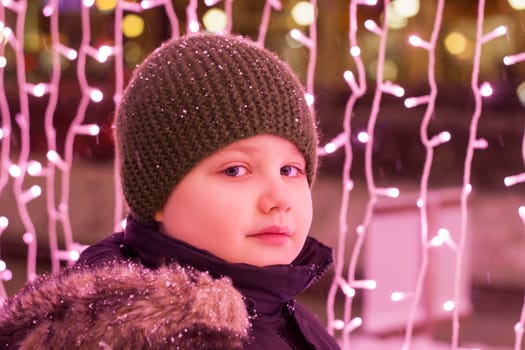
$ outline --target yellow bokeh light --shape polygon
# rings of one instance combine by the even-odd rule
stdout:
[[[397,65],[394,61],[387,59],[384,61],[383,72],[382,71],[384,80],[395,81],[397,81],[396,80],[398,76],[398,69]],[[368,67],[368,71],[371,77],[374,79],[376,78],[377,66],[378,61],[373,61]]]
[[[447,51],[454,55],[459,55],[463,54],[466,50],[467,46],[467,40],[463,34],[456,32],[451,32],[446,36],[445,41],[445,47]]]
[[[310,2],[304,1],[298,1],[292,9],[291,13],[293,18],[296,23],[302,26],[310,25],[314,22],[315,18],[315,11],[313,6]]]
[[[520,101],[523,106],[525,106],[525,81],[524,81],[517,87],[516,92]]]
[[[521,10],[525,9],[525,0],[508,0],[509,3],[512,8],[516,10]]]
[[[408,22],[406,17],[402,16],[399,14],[394,6],[394,3],[390,3],[388,7],[387,8],[388,27],[391,29],[400,29],[406,27],[407,23]]]
[[[223,31],[226,27],[227,23],[227,17],[224,11],[216,8],[212,8],[205,13],[202,18],[203,25],[208,31],[213,32],[219,32]]]
[[[124,45],[124,60],[131,66],[135,65],[136,64],[140,61],[141,61],[144,53],[140,46],[137,43],[130,41]]]
[[[144,23],[143,19],[139,16],[134,14],[128,14],[123,18],[122,25],[122,30],[124,35],[129,38],[138,37],[143,33],[144,29]]]
[[[420,3],[419,0],[393,0],[392,5],[400,16],[407,18],[415,16],[419,11],[420,7]]]
[[[106,11],[110,11],[116,8],[117,0],[96,0],[96,1],[95,5],[97,9],[103,12]]]

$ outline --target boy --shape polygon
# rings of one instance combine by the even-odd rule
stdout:
[[[23,292],[7,305],[5,321],[0,324],[15,333],[12,343],[33,346],[40,341],[47,345],[119,348],[234,349],[339,349],[337,343],[305,308],[295,302],[295,296],[320,279],[332,261],[330,249],[307,236],[312,220],[311,186],[314,182],[317,168],[317,136],[314,117],[305,101],[303,88],[290,69],[273,54],[249,40],[242,37],[195,34],[167,42],[154,52],[136,69],[119,105],[116,118],[117,161],[119,165],[122,187],[130,212],[124,232],[117,233],[85,250],[76,266],[57,278],[41,281],[28,292]],[[24,321],[13,321],[18,310],[36,309],[25,316]]]

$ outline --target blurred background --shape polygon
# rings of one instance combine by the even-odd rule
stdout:
[[[116,69],[122,68],[124,82],[147,54],[172,35],[173,24],[163,5],[136,13],[125,11],[121,27],[115,27],[115,0],[7,1],[0,5],[2,22],[13,30],[22,16],[11,5],[23,2],[27,7],[23,17],[23,65],[4,34],[1,90],[10,109],[2,109],[2,131],[10,120],[11,129],[2,133],[2,171],[5,181],[0,188],[0,216],[9,220],[0,236],[0,258],[13,274],[2,282],[8,295],[15,293],[27,280],[28,244],[22,239],[28,230],[14,191],[16,177],[8,171],[23,151],[24,134],[17,125],[16,115],[27,102],[30,133],[28,159],[45,164],[50,144],[45,132],[45,114],[50,102],[49,96],[21,98],[20,66],[29,83],[48,82],[52,77],[54,47],[51,40],[51,18],[42,11],[51,3],[59,9],[58,26],[62,45],[78,50],[88,34],[91,47],[114,46],[116,37],[122,32],[122,65],[118,67],[112,55],[103,63],[89,56],[81,68],[76,60],[60,59],[59,97],[53,112],[57,154],[65,155],[68,130],[80,110],[82,93],[78,70],[83,68],[89,85],[98,87],[105,97],[99,103],[90,102],[84,112],[83,124],[98,124],[99,132],[94,136],[79,135],[74,140],[67,211],[75,241],[86,246],[114,232],[115,191],[113,173],[114,148],[112,130]],[[515,345],[514,326],[520,319],[525,285],[525,222],[517,213],[525,204],[525,185],[504,186],[504,178],[525,171],[523,143],[525,102],[525,62],[505,66],[503,57],[525,52],[525,0],[487,0],[484,7],[484,33],[504,24],[507,34],[483,44],[478,81],[491,83],[493,94],[484,98],[476,137],[487,141],[488,148],[476,150],[472,163],[471,184],[473,189],[468,203],[468,237],[463,271],[460,343],[484,348],[511,348]],[[373,176],[377,186],[400,188],[400,198],[380,200],[372,218],[365,247],[359,258],[357,276],[364,278],[396,276],[391,287],[412,290],[421,260],[417,202],[426,151],[421,142],[420,129],[426,105],[407,109],[402,98],[385,94],[382,98],[373,141]],[[448,225],[453,238],[459,238],[461,215],[460,201],[469,131],[475,106],[471,85],[479,2],[446,0],[435,56],[438,98],[427,133],[450,132],[451,141],[436,148],[429,180],[430,231]],[[344,258],[345,270],[357,240],[356,228],[363,222],[369,197],[365,167],[365,146],[359,137],[369,122],[374,94],[380,38],[363,27],[368,18],[380,24],[388,10],[388,37],[383,77],[405,88],[405,97],[429,94],[428,51],[410,45],[407,38],[413,34],[429,39],[436,14],[437,1],[395,0],[386,5],[359,6],[357,39],[366,73],[367,90],[352,109],[350,176],[355,185],[350,194]],[[342,73],[357,70],[349,46],[349,1],[320,0],[314,10],[308,1],[284,0],[271,13],[264,45],[279,54],[306,83],[310,50],[289,35],[293,28],[307,33],[314,17],[317,25],[317,41],[314,95],[323,146],[342,132],[346,102],[351,93]],[[339,214],[342,194],[343,148],[322,157],[319,179],[314,189],[315,216],[311,234],[337,249],[340,242]],[[445,345],[451,341],[451,317],[432,305],[442,305],[441,294],[450,297],[456,270],[454,254],[435,254],[431,260],[424,297],[428,299],[416,326],[416,334]],[[360,349],[386,349],[386,343],[403,335],[408,304],[393,313],[399,317],[385,317],[390,301],[374,297],[374,290],[356,294],[353,313],[363,318],[363,327],[356,331]],[[38,274],[51,271],[48,202],[43,194],[26,205],[36,236]],[[232,1],[232,32],[258,39],[266,2],[261,0]],[[210,6],[197,0],[196,13],[202,30],[215,31],[225,28],[224,2]],[[333,271],[302,299],[326,321],[326,301],[333,274]],[[188,10],[193,1],[171,1],[181,34],[188,26]],[[49,186],[44,177],[28,177],[22,187]],[[90,23],[86,34],[81,12],[88,3]],[[65,174],[55,179],[57,206]],[[64,247],[63,229],[58,226],[58,245]],[[340,310],[345,298],[338,292],[335,306]],[[359,343],[364,339],[379,339],[380,343]],[[427,342],[419,348],[431,348]]]

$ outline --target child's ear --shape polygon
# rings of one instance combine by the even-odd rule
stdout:
[[[163,209],[159,210],[155,213],[154,217],[155,221],[160,222],[164,221],[163,220],[163,210],[161,210]]]

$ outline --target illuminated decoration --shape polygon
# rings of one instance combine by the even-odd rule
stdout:
[[[512,8],[516,10],[521,10],[525,9],[525,0],[508,0],[509,3]]]
[[[129,38],[133,38],[142,35],[144,28],[144,22],[141,17],[134,14],[127,14],[122,21],[122,30],[124,35]]]
[[[0,45],[0,68],[8,64],[4,53],[6,45],[12,48],[18,86],[19,111],[10,111],[4,89],[0,87],[0,106],[2,122],[0,130],[1,153],[0,196],[10,183],[16,199],[16,206],[23,225],[20,235],[27,248],[27,280],[33,280],[36,275],[36,256],[37,238],[43,234],[37,231],[29,214],[28,203],[45,200],[48,219],[48,233],[53,272],[58,272],[61,262],[73,263],[85,247],[74,241],[69,210],[70,173],[73,165],[73,148],[76,137],[95,137],[100,134],[100,125],[85,123],[87,107],[109,98],[116,104],[120,100],[124,86],[124,62],[134,62],[144,55],[137,43],[128,42],[124,46],[123,37],[129,37],[127,21],[131,18],[140,22],[140,36],[145,25],[140,13],[154,7],[163,7],[170,22],[172,38],[179,36],[179,22],[170,0],[108,1],[83,0],[80,11],[82,30],[81,42],[78,48],[68,47],[59,40],[59,0],[48,0],[41,13],[49,19],[51,39],[51,68],[49,81],[27,82],[24,55],[24,24],[27,1],[2,0],[0,10],[0,34],[5,45]],[[372,293],[381,288],[380,282],[372,279],[356,279],[357,263],[368,233],[376,204],[380,197],[399,198],[400,190],[394,186],[377,187],[374,176],[372,155],[378,114],[383,94],[401,98],[406,108],[425,106],[419,133],[426,153],[417,202],[420,218],[421,252],[422,260],[414,290],[388,290],[390,300],[394,303],[409,300],[411,307],[406,324],[404,349],[410,349],[417,308],[421,302],[430,249],[452,251],[456,257],[455,280],[459,281],[466,236],[467,199],[473,189],[470,180],[473,151],[489,147],[487,140],[476,137],[477,125],[481,114],[482,99],[493,95],[494,86],[489,82],[479,83],[479,68],[482,45],[505,34],[507,28],[499,26],[487,34],[482,35],[484,2],[479,0],[477,29],[471,86],[475,101],[475,111],[471,121],[461,198],[462,227],[459,241],[453,239],[449,228],[443,227],[428,233],[428,184],[435,148],[451,140],[452,134],[445,129],[430,136],[428,128],[435,109],[437,90],[435,74],[435,53],[444,11],[444,0],[436,0],[435,19],[430,39],[413,32],[406,41],[415,48],[425,50],[428,55],[428,92],[418,96],[405,96],[406,90],[394,81],[396,76],[388,73],[387,42],[394,13],[389,9],[379,26],[374,20],[366,20],[362,29],[357,15],[360,6],[376,6],[377,0],[350,0],[349,7],[348,57],[353,61],[352,70],[345,71],[341,78],[347,84],[349,92],[340,133],[326,144],[320,146],[319,153],[326,157],[344,148],[345,158],[341,174],[342,190],[334,275],[327,300],[327,327],[330,333],[340,332],[344,349],[351,348],[350,334],[363,325],[363,318],[352,314],[354,298],[364,291]],[[367,92],[365,67],[361,57],[362,49],[357,41],[357,30],[367,30],[379,36],[379,45],[374,72],[375,90],[367,128],[354,134],[365,149],[365,175],[369,199],[363,221],[352,231],[347,222],[350,194],[355,184],[350,177],[352,164],[351,121],[355,105]],[[59,89],[62,56],[77,64],[77,78],[82,96],[60,152],[54,128]],[[298,25],[309,25],[307,34],[305,28],[292,30],[289,36],[308,49],[309,56],[305,99],[312,108],[316,104],[313,81],[317,52],[316,1],[302,2],[311,10],[312,20]],[[44,119],[47,148],[44,164],[30,158],[29,98],[47,102]],[[123,29],[115,31],[114,43],[95,47],[91,37],[90,11],[115,10],[114,27]],[[95,59],[95,64],[103,64],[111,59],[115,66],[115,90],[112,94],[90,85],[86,72],[86,61],[89,57]],[[458,347],[460,301],[457,289],[453,299],[440,301],[440,307],[453,318],[453,349]],[[258,43],[264,46],[271,10],[280,11],[282,6],[279,0],[266,0],[258,35]],[[406,18],[417,14],[420,2],[395,0],[391,3],[387,0],[383,5]],[[115,189],[114,231],[122,230],[126,224],[120,187],[117,181]],[[445,45],[451,54],[462,55],[468,44],[461,34],[454,32],[447,35]],[[197,1],[190,1],[186,8],[187,24],[186,33],[202,30],[197,13]],[[223,0],[224,11],[214,8],[208,11],[220,11],[224,16],[220,31],[230,32],[232,23],[232,0]],[[13,279],[8,263],[0,257],[0,299],[7,297],[3,282]],[[357,239],[347,269],[347,276],[343,276],[347,235],[352,232]],[[521,348],[525,319],[525,302],[521,317],[514,327],[516,349]],[[19,131],[18,159],[10,159],[13,128]],[[525,182],[525,172],[507,176],[504,181],[506,187]],[[503,57],[505,66],[525,62],[525,52]],[[336,317],[335,296],[341,292],[345,299],[341,317]],[[0,236],[9,228],[9,218],[0,214]],[[4,24],[5,10],[11,11],[16,23],[12,27]],[[525,86],[523,82],[517,90],[521,100],[525,104]],[[525,227],[525,205],[516,210]],[[31,184],[33,176],[45,180],[43,187]],[[216,6],[222,1],[206,0],[205,6]],[[58,232],[64,235],[64,248],[59,247]],[[525,166],[525,134],[521,150]],[[211,31],[206,19],[202,18],[203,27]],[[0,69],[0,80],[4,82],[4,70]]]
[[[454,55],[461,55],[466,52],[467,46],[467,40],[463,34],[456,32],[451,32],[446,36],[445,41],[445,47],[447,51]]]
[[[259,45],[264,46],[265,41],[272,9],[279,11],[283,8],[280,0],[265,0],[265,4],[262,17],[258,35],[257,42]]]
[[[105,12],[114,10],[116,6],[117,0],[96,0],[95,5],[98,10],[102,12]]]
[[[418,0],[395,0],[391,3],[396,12],[401,16],[405,18],[409,18],[414,16],[418,14],[420,7],[420,1]]]
[[[387,21],[388,28],[393,29],[400,29],[406,27],[408,23],[407,17],[406,17],[399,13],[394,5],[393,1],[392,3],[390,3],[386,10],[388,22]]]
[[[291,13],[292,17],[297,24],[301,26],[305,26],[310,25],[314,22],[316,18],[315,11],[315,7],[310,2],[304,1],[299,1],[293,6]]]
[[[222,10],[213,8],[207,11],[203,16],[202,21],[207,31],[214,32],[224,32],[225,29],[228,22],[225,12]]]

